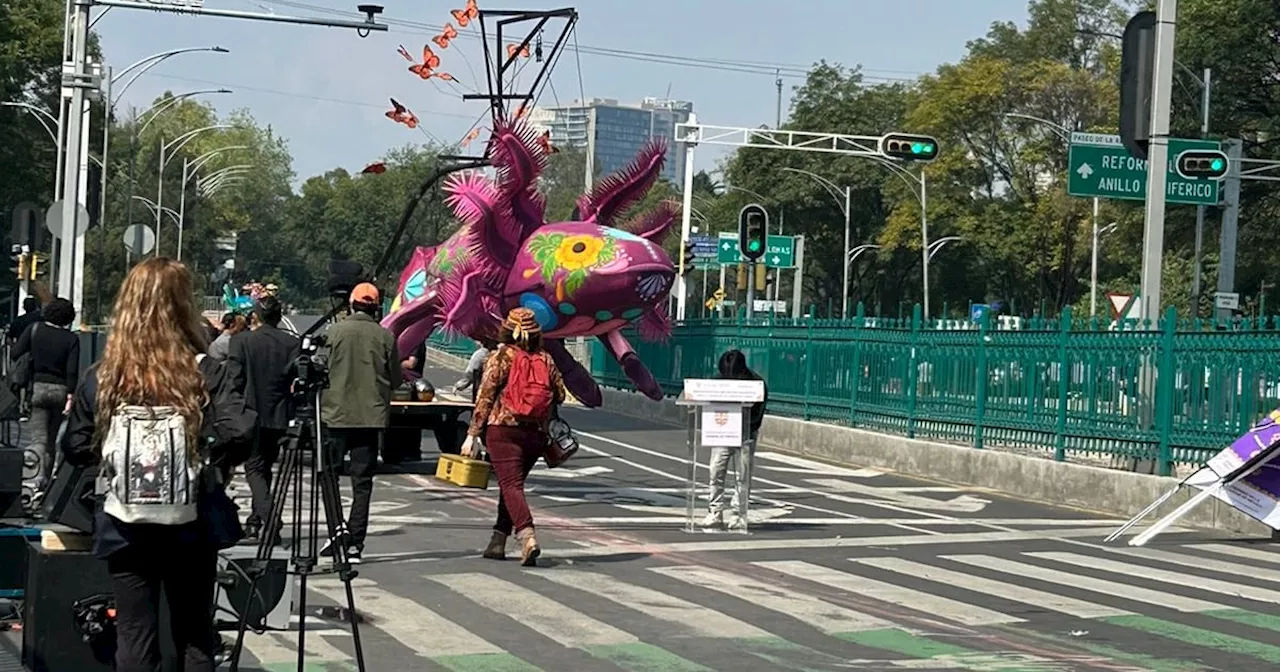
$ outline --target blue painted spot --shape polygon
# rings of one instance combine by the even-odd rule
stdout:
[[[636,242],[648,242],[642,238],[634,234],[618,229],[608,229],[606,234],[617,239],[622,240]]]
[[[613,313],[607,310],[602,310],[595,313],[595,318],[599,321],[607,321],[613,319]]]
[[[534,313],[535,318],[539,325],[544,331],[548,331],[554,328],[558,323],[558,318],[555,312],[552,308],[543,298],[536,294],[530,293],[525,293],[520,296],[519,300],[520,306],[530,310]]]
[[[425,270],[417,270],[409,279],[406,283],[404,293],[405,298],[410,301],[418,298],[422,296],[425,290],[426,282],[426,275]]]
[[[572,315],[576,314],[577,310],[576,306],[566,302],[559,305],[559,311],[563,314],[568,315]]]
[[[625,311],[621,314],[621,318],[630,320],[639,317],[643,312],[643,308],[634,308]]]

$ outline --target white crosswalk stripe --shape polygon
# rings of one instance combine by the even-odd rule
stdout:
[[[1173,594],[1067,572],[1042,567],[986,555],[947,555],[944,559],[1014,575],[1124,598],[1185,612],[1200,612],[1224,609],[1223,605]]]
[[[1033,589],[898,558],[853,558],[854,562],[922,579],[955,586],[979,593],[987,594],[1082,618],[1097,618],[1126,615],[1132,612],[1107,606]]]
[[[1096,557],[1064,552],[1039,552],[1025,554],[1031,557],[1042,558],[1077,566],[1098,569],[1122,575],[1200,589],[1241,598],[1272,603],[1280,605],[1280,592],[1264,589],[1256,586],[1240,584],[1199,576],[1191,576],[1176,572],[1104,559]]]
[[[1024,619],[917,590],[848,573],[801,561],[754,562],[758,566],[839,590],[857,594],[893,604],[929,613],[948,620],[969,625],[987,625],[1023,622]]]
[[[847,609],[804,594],[789,592],[747,577],[719,570],[694,566],[650,568],[653,572],[700,587],[720,592],[746,601],[768,610],[778,612],[805,622],[827,633],[853,632],[892,627],[888,621]]]
[[[1228,544],[1198,544],[1187,547],[1193,549],[1269,563],[1280,564],[1280,552],[1269,551],[1260,549]]]
[[[1210,558],[1188,556],[1183,554],[1156,549],[1121,547],[1107,547],[1109,552],[1135,557],[1161,561],[1166,563],[1190,567],[1194,569],[1208,570],[1280,583],[1280,571],[1271,570],[1253,565],[1248,565]]]
[[[552,581],[562,585],[579,589],[646,614],[654,618],[671,623],[692,636],[719,638],[760,638],[769,636],[768,632],[712,609],[651,589],[620,581],[604,574],[573,570],[529,572],[529,575]]]
[[[554,599],[507,581],[482,573],[431,575],[423,577],[450,587],[461,596],[495,612],[501,613],[518,621],[523,625],[566,646],[578,648],[602,645],[628,644],[640,641],[637,637],[563,605]]]

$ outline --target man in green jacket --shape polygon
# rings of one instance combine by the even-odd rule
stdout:
[[[394,336],[376,321],[380,303],[379,292],[373,284],[361,283],[350,294],[351,315],[328,329],[330,382],[322,397],[322,419],[334,443],[335,455],[349,454],[353,501],[348,517],[347,555],[350,562],[360,563],[364,549],[380,436],[388,426],[393,389],[402,384],[401,361]],[[332,555],[332,539],[322,551],[322,555]]]

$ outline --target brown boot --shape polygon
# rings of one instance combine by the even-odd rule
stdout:
[[[522,541],[521,564],[526,567],[536,566],[541,550],[534,534],[533,528],[527,528],[517,533],[517,538]]]
[[[489,543],[482,553],[482,557],[488,559],[501,560],[505,560],[505,551],[508,535],[502,533],[494,530]]]

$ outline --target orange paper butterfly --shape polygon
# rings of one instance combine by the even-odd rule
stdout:
[[[527,44],[522,47],[516,44],[509,44],[507,47],[507,53],[508,59],[513,58],[518,52],[521,58],[529,58],[530,54],[529,48]]]
[[[408,68],[409,71],[417,75],[422,79],[426,80],[433,76],[433,70],[440,66],[440,59],[428,46],[424,45],[423,50],[422,63],[416,63]]]
[[[432,41],[436,43],[441,49],[447,49],[451,41],[458,36],[458,32],[451,23],[446,23],[442,32],[438,35],[432,38]]]
[[[478,17],[478,8],[476,0],[468,0],[464,9],[455,9],[450,11],[460,27],[467,27],[470,21]]]
[[[412,112],[393,98],[390,99],[393,109],[386,112],[385,117],[402,124],[411,129],[418,128],[419,120]]]
[[[386,170],[386,166],[384,162],[375,162],[366,166],[361,172],[363,174],[383,174]]]
[[[546,131],[542,135],[538,137],[537,142],[544,152],[549,155],[559,152],[558,148],[553,146],[550,141],[551,136],[550,131]]]
[[[461,142],[461,146],[465,147],[468,146],[471,141],[477,138],[481,130],[477,128],[471,130],[465,137]]]

